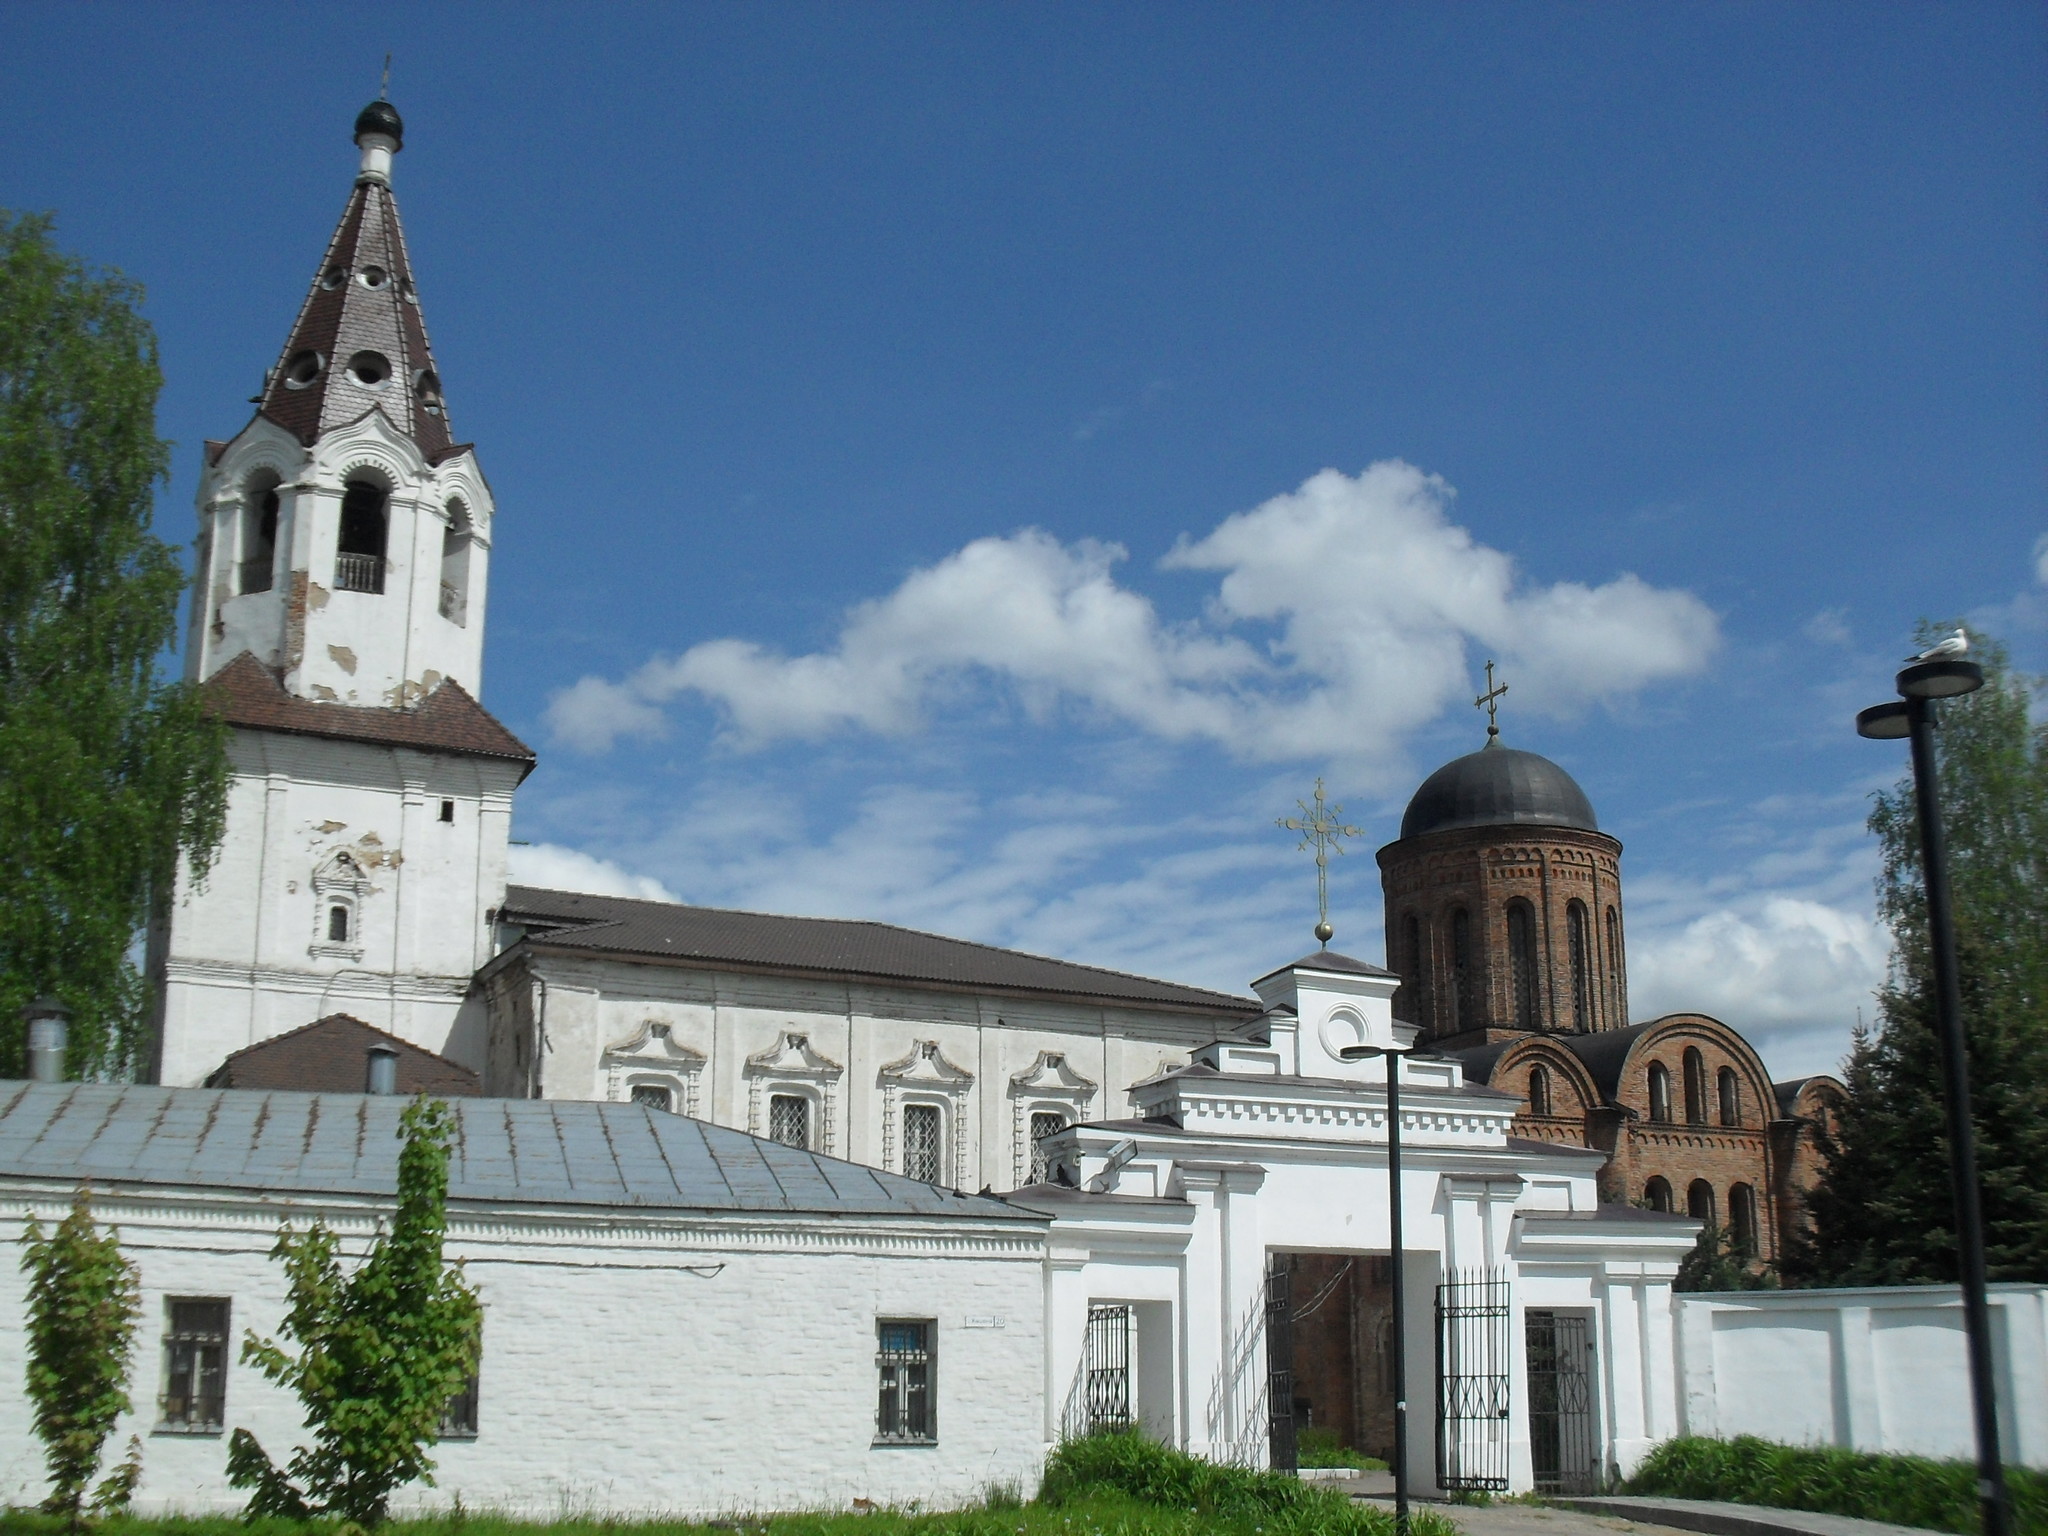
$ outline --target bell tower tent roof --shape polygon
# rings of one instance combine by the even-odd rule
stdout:
[[[367,106],[355,121],[355,140],[362,152],[359,175],[275,368],[265,377],[259,412],[310,445],[328,430],[377,410],[415,442],[429,462],[438,460],[453,443],[438,373],[431,351],[390,180],[391,157],[402,147],[403,124],[391,103],[380,99]]]

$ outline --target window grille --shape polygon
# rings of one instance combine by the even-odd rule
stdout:
[[[328,941],[334,943],[346,943],[349,938],[349,911],[345,905],[336,904],[330,907],[328,915],[327,934]]]
[[[1087,1432],[1129,1428],[1133,1421],[1130,1384],[1133,1311],[1129,1305],[1090,1305],[1086,1341],[1086,1398]]]
[[[1052,1171],[1047,1149],[1044,1144],[1046,1138],[1064,1129],[1066,1124],[1065,1116],[1057,1112],[1034,1112],[1030,1117],[1029,1127],[1030,1145],[1030,1164],[1027,1184],[1045,1183],[1050,1180]]]
[[[771,1096],[769,1106],[769,1133],[772,1140],[793,1148],[806,1149],[810,1148],[810,1101],[801,1095],[778,1095]]]
[[[879,1385],[876,1439],[882,1443],[930,1443],[936,1440],[933,1384],[932,1321],[883,1320],[878,1323],[878,1367]]]
[[[230,1304],[226,1299],[168,1299],[169,1324],[164,1341],[164,1390],[160,1400],[159,1429],[196,1433],[219,1433],[224,1425],[225,1368]]]
[[[631,1099],[633,1103],[664,1111],[673,1111],[674,1101],[670,1088],[656,1084],[638,1084],[631,1088]]]
[[[936,1184],[940,1177],[941,1116],[937,1106],[913,1104],[905,1107],[903,1114],[904,1172],[908,1177]]]
[[[438,1439],[475,1439],[478,1434],[478,1420],[480,1380],[473,1372],[464,1387],[449,1399],[444,1408],[437,1434]]]
[[[1491,1274],[1454,1272],[1436,1291],[1439,1397],[1438,1484],[1444,1491],[1506,1491],[1508,1487],[1510,1412],[1509,1331],[1511,1312],[1508,1282]]]

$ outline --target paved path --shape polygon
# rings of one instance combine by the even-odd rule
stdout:
[[[1930,1536],[1920,1529],[1847,1517],[1716,1502],[1638,1496],[1558,1499],[1546,1505],[1503,1502],[1483,1507],[1419,1501],[1414,1506],[1448,1517],[1469,1536],[1615,1536],[1619,1533],[1637,1533],[1641,1536],[1677,1536],[1687,1532],[1715,1536]],[[1392,1474],[1373,1474],[1338,1485],[1356,1497],[1391,1508]]]

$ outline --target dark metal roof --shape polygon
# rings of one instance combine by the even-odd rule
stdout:
[[[982,1220],[1038,1220],[993,1199],[963,1194],[632,1103],[461,1098],[447,1100],[457,1122],[450,1163],[450,1200],[687,1211],[965,1217]],[[403,1097],[127,1085],[15,1083],[0,1081],[0,1176],[240,1190],[289,1195],[395,1195]]]
[[[1638,1038],[1664,1020],[1655,1020],[1616,1029],[1583,1034],[1545,1033],[1540,1037],[1570,1051],[1586,1067],[1604,1101],[1614,1102],[1624,1067]],[[1509,1048],[1520,1042],[1517,1038],[1447,1053],[1462,1064],[1468,1080],[1489,1081],[1492,1071]]]
[[[356,118],[353,133],[357,140],[367,133],[380,133],[391,136],[401,149],[403,145],[403,124],[399,114],[389,101],[380,97],[367,105]]]
[[[1422,783],[1405,811],[1400,836],[1405,839],[1445,830],[1491,826],[1552,826],[1598,831],[1593,809],[1582,789],[1560,766],[1539,755],[1490,742],[1488,746],[1444,765]]]
[[[229,724],[246,728],[406,747],[451,754],[496,757],[522,762],[530,772],[536,755],[452,679],[443,681],[415,707],[403,709],[312,701],[288,693],[276,675],[246,650],[206,681],[207,701]]]
[[[622,956],[657,957],[772,971],[797,971],[883,981],[1068,998],[1094,1003],[1237,1017],[1256,1016],[1260,1005],[1250,999],[874,922],[774,915],[516,886],[508,889],[503,919],[528,928],[528,942],[536,947]]]
[[[436,1096],[479,1096],[483,1092],[479,1075],[469,1068],[346,1014],[337,1013],[230,1054],[207,1080],[206,1087],[353,1093],[363,1090],[369,1048],[379,1046],[396,1052],[396,1088],[403,1095],[425,1092]]]
[[[1263,981],[1287,971],[1297,969],[1318,970],[1326,972],[1384,977],[1393,977],[1395,973],[1378,966],[1324,948],[1308,954],[1258,979]]]

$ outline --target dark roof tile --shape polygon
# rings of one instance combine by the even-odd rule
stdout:
[[[399,1094],[429,1093],[439,1096],[480,1096],[482,1089],[477,1072],[346,1014],[335,1014],[231,1054],[207,1080],[207,1087],[243,1089],[287,1089],[305,1092],[360,1093],[365,1083],[367,1049],[376,1044],[397,1052],[396,1083]]]

